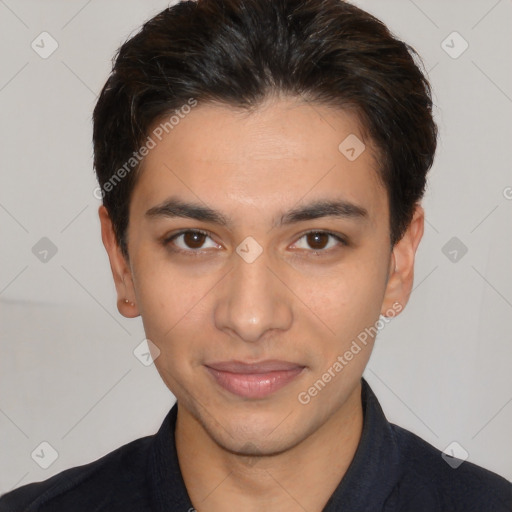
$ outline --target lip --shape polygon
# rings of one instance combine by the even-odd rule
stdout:
[[[276,360],[268,360],[254,363],[247,363],[240,361],[227,361],[204,364],[207,370],[217,383],[219,385],[226,390],[238,396],[245,398],[260,399],[270,395],[276,392],[284,387],[297,377],[303,371],[305,367],[294,363]]]

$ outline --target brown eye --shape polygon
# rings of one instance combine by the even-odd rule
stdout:
[[[340,246],[346,246],[349,244],[339,235],[325,231],[311,231],[306,233],[294,244],[296,248],[304,249],[317,255],[325,253],[327,254],[334,250]]]
[[[185,245],[189,248],[194,249],[198,249],[202,246],[207,235],[200,232],[190,231],[183,233],[183,241]]]
[[[200,254],[202,249],[215,248],[220,248],[210,237],[209,233],[197,230],[183,230],[163,240],[163,245],[176,252],[188,253],[192,254],[196,253]],[[205,245],[208,239],[210,240],[210,245]]]
[[[306,235],[308,245],[315,250],[321,250],[325,248],[329,241],[329,234],[322,232],[311,232]]]

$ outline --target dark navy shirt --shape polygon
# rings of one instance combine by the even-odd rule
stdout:
[[[362,378],[362,399],[364,418],[362,436],[354,457],[345,475],[325,506],[322,512],[375,512],[379,511],[422,512],[512,512],[512,484],[498,475],[466,461],[455,469],[443,459],[442,452],[410,432],[387,421],[377,399],[366,381]],[[174,432],[178,405],[174,404],[157,433],[126,444],[91,463],[63,471],[44,481],[24,485],[0,497],[0,512],[190,512],[194,510],[181,475],[174,440]]]

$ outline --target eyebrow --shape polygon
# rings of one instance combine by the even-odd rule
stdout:
[[[305,205],[296,207],[282,214],[278,223],[274,223],[275,226],[283,226],[305,221],[326,217],[331,217],[363,221],[369,218],[368,210],[363,207],[342,199],[335,200],[317,200]],[[183,201],[177,198],[171,197],[162,203],[147,210],[145,216],[151,218],[163,217],[168,218],[187,218],[223,226],[229,228],[233,223],[231,218],[216,210],[202,204]]]

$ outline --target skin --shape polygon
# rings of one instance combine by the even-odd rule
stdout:
[[[373,339],[305,405],[297,399],[299,393],[307,391],[349,348],[358,334],[374,324],[397,303],[404,307],[411,293],[415,253],[423,233],[424,213],[420,204],[404,237],[391,249],[389,235],[389,208],[386,191],[379,179],[370,140],[364,140],[357,118],[348,112],[282,97],[270,99],[250,114],[225,105],[199,104],[149,152],[132,197],[127,235],[129,260],[123,257],[104,206],[99,209],[103,241],[109,257],[117,292],[119,312],[127,317],[142,316],[146,335],[160,352],[155,362],[158,372],[179,403],[175,440],[184,481],[195,508],[201,512],[232,510],[261,511],[266,505],[281,511],[321,511],[348,468],[360,439],[363,422],[360,380],[374,344]],[[306,368],[285,387],[261,399],[245,399],[220,387],[203,365],[217,361],[235,360],[251,362],[275,359],[298,363]],[[284,212],[315,200],[341,198],[368,210],[367,218],[324,217],[281,226],[276,224]],[[188,218],[149,216],[145,213],[172,196],[206,205],[233,220],[228,227]],[[337,147],[350,133],[365,141],[366,149],[355,161],[349,161]],[[263,250],[259,257],[249,264],[235,250],[250,235]],[[183,229],[207,230],[211,235],[196,239],[182,236],[165,246],[161,240]],[[312,231],[331,231],[347,239],[347,247],[328,234],[315,238],[306,234]],[[188,252],[172,252],[171,247]]]

